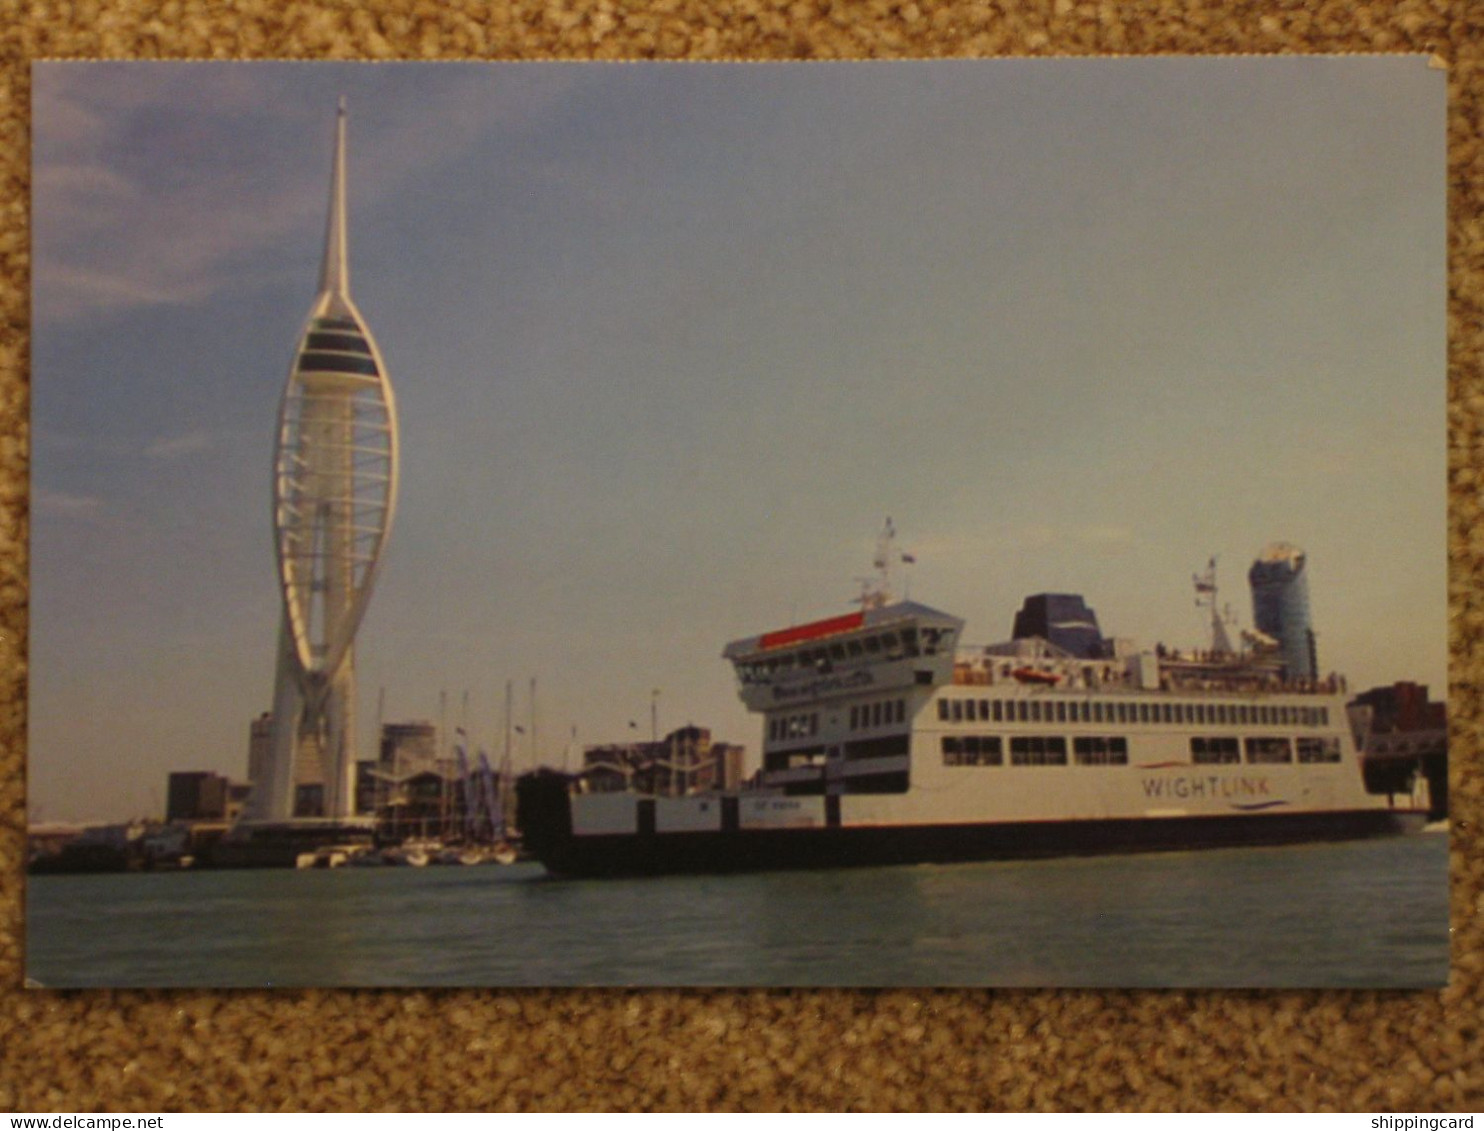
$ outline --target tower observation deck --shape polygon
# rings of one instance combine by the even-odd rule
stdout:
[[[383,358],[350,294],[346,234],[346,108],[342,98],[336,118],[329,212],[319,288],[293,359],[280,404],[273,473],[273,523],[282,612],[273,704],[271,748],[261,781],[254,782],[250,819],[281,822],[296,816],[343,818],[354,813],[355,731],[355,635],[366,611],[394,516],[398,476],[398,433],[394,399]],[[313,783],[320,790],[296,798],[296,784]]]

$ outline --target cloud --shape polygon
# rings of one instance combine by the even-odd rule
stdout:
[[[561,102],[561,91],[579,78],[576,68],[522,88],[523,97],[491,105],[493,70],[472,67],[398,71],[379,93],[372,69],[234,63],[218,65],[43,64],[34,87],[34,308],[38,323],[67,324],[148,306],[197,304],[232,288],[258,286],[284,269],[297,272],[318,254],[328,193],[334,86],[368,91],[351,97],[352,212],[373,211],[381,200],[428,181],[448,161],[461,160],[491,131],[527,128]],[[357,120],[357,97],[375,108]],[[284,100],[283,88],[296,89],[303,97]],[[386,98],[406,85],[407,97]]]
[[[153,459],[172,459],[209,450],[213,446],[209,434],[203,430],[196,430],[179,436],[160,439],[145,447],[144,455]]]
[[[38,311],[43,311],[49,319],[67,321],[97,310],[152,306],[179,302],[191,297],[189,291],[157,279],[152,280],[131,272],[64,265],[38,265],[34,277]]]
[[[43,488],[33,490],[32,507],[34,513],[67,518],[85,518],[101,513],[104,505],[102,500],[95,496],[74,494]]]

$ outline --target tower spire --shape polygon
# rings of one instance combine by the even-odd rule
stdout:
[[[346,220],[345,154],[347,113],[346,99],[342,94],[338,102],[330,197],[324,253],[320,281],[320,294],[336,294],[349,297],[349,281],[347,255]]]
[[[329,214],[319,292],[312,304],[280,403],[273,478],[274,536],[283,613],[275,682],[272,749],[262,783],[255,783],[252,804],[253,819],[280,821],[302,814],[346,818],[355,812],[355,636],[367,608],[395,511],[398,477],[398,436],[394,397],[382,355],[348,292],[345,163],[346,109],[342,98],[337,115]]]

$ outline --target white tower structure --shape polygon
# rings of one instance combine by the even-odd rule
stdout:
[[[394,515],[398,475],[398,432],[393,394],[381,354],[350,296],[346,241],[345,104],[342,98],[337,115],[328,222],[319,288],[293,361],[281,401],[274,465],[273,506],[276,555],[283,609],[274,698],[272,742],[263,781],[254,783],[252,819],[281,822],[295,816],[295,784],[313,780],[323,785],[322,817],[343,819],[354,814],[356,753],[354,640],[368,604]]]

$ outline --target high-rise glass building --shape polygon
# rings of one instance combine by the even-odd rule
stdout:
[[[1318,671],[1315,637],[1311,621],[1304,552],[1291,544],[1279,542],[1268,545],[1249,569],[1249,581],[1252,593],[1254,626],[1261,632],[1278,641],[1285,674],[1288,679],[1315,679]]]
[[[398,474],[398,434],[393,394],[381,354],[350,296],[346,236],[346,110],[342,99],[336,121],[328,224],[319,287],[290,369],[280,407],[273,476],[274,531],[282,610],[269,750],[261,768],[264,780],[254,782],[251,817],[264,821],[282,821],[294,816],[350,817],[355,811],[355,636],[367,607],[394,516]],[[316,813],[305,812],[306,796],[316,797]],[[322,788],[305,793],[306,781]]]

